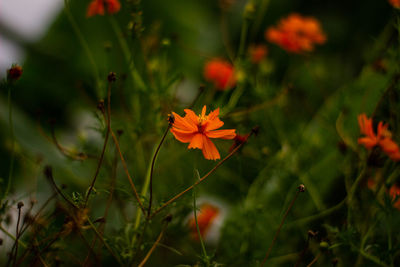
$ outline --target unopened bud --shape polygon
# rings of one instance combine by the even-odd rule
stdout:
[[[168,120],[171,125],[174,124],[175,118],[173,114],[172,113],[168,115]]]
[[[168,223],[172,221],[172,216],[173,218],[172,214],[168,214],[164,219],[164,221]]]
[[[116,80],[116,73],[115,72],[111,72],[107,75],[109,76],[107,77],[109,82],[115,82]]]
[[[9,69],[7,71],[7,80],[11,81],[12,82],[17,81],[22,75],[22,71],[23,73],[22,67],[18,65],[14,65]]]
[[[20,203],[19,201],[17,205],[19,210],[20,209],[24,206],[24,204],[21,200]]]
[[[298,187],[299,192],[305,192],[305,186],[302,184],[301,183]]]

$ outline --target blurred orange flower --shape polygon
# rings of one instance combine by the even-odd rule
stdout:
[[[176,139],[184,143],[189,143],[188,148],[193,149],[197,148],[202,150],[203,154],[206,159],[213,160],[220,159],[220,154],[210,138],[232,139],[236,137],[235,129],[223,130],[216,130],[225,124],[218,118],[219,112],[219,108],[206,115],[206,106],[203,106],[202,113],[197,116],[192,110],[188,109],[184,110],[186,114],[183,118],[174,112],[172,112],[175,118],[171,131]]]
[[[87,11],[87,17],[91,17],[97,15],[104,15],[106,9],[108,14],[113,14],[119,11],[121,7],[120,2],[117,0],[93,0],[89,5]]]
[[[391,196],[393,201],[395,201],[394,203],[394,207],[399,210],[400,210],[400,199],[398,198],[400,194],[400,186],[397,185],[397,184],[393,184],[389,191],[389,195]],[[397,201],[396,199],[397,197]]]
[[[400,0],[389,0],[389,2],[392,6],[396,8],[400,8]]]
[[[261,62],[265,57],[266,56],[268,51],[266,46],[264,45],[253,45],[249,47],[249,49],[250,59],[252,63],[257,64]]]
[[[230,63],[225,61],[221,59],[214,59],[208,62],[207,62],[204,68],[204,76],[207,81],[212,82],[217,89],[222,90],[230,89],[236,85],[236,80],[234,68]]]
[[[358,116],[358,121],[361,133],[366,136],[358,139],[358,143],[364,145],[367,149],[371,149],[376,146],[379,145],[382,150],[394,161],[400,161],[400,150],[397,144],[393,141],[391,137],[391,133],[388,129],[388,124],[383,124],[383,122],[379,122],[378,125],[377,134],[375,134],[373,127],[372,118],[368,118],[364,112]]]
[[[14,65],[9,69],[7,71],[7,79],[11,81],[15,81],[19,80],[22,75],[23,71],[22,67],[18,65]]]
[[[200,210],[197,214],[197,222],[199,227],[200,233],[203,238],[207,233],[210,228],[219,215],[220,211],[217,207],[207,203],[204,203],[204,204],[200,206]],[[192,239],[199,240],[196,224],[196,222],[194,216],[189,220],[189,222],[190,234]]]
[[[281,19],[277,27],[269,27],[265,33],[265,36],[267,40],[280,46],[289,52],[297,53],[306,52],[312,51],[314,48],[314,44],[322,44],[326,42],[326,37],[322,30],[319,22],[315,18],[311,17],[304,17],[295,13],[288,16],[287,18]]]

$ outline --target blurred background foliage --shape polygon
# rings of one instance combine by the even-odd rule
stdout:
[[[106,124],[96,107],[99,100],[106,97],[108,72],[114,71],[118,79],[112,86],[111,104],[112,129],[121,131],[120,146],[139,192],[143,187],[154,151],[167,125],[167,116],[172,110],[180,114],[196,99],[193,109],[198,114],[204,104],[210,109],[221,108],[225,129],[236,129],[241,134],[247,134],[255,125],[260,127],[259,134],[251,139],[238,153],[222,165],[207,181],[196,186],[197,197],[221,202],[227,213],[218,242],[205,243],[213,262],[231,266],[257,266],[263,258],[286,209],[296,193],[298,184],[305,184],[306,192],[299,195],[272,250],[267,266],[294,266],[306,244],[309,229],[319,234],[312,240],[299,266],[305,266],[318,256],[315,266],[330,266],[337,258],[339,266],[395,266],[399,264],[399,212],[392,207],[391,201],[368,190],[364,182],[359,185],[354,223],[348,221],[348,212],[352,207],[341,206],[332,213],[323,214],[345,199],[349,189],[364,167],[370,177],[392,177],[385,186],[389,187],[397,178],[398,164],[375,151],[370,153],[356,143],[359,132],[356,115],[364,112],[373,117],[375,123],[381,120],[389,123],[394,140],[399,140],[399,107],[398,96],[399,54],[398,13],[385,1],[376,0],[362,1],[266,1],[201,1],[125,0],[117,15],[86,18],[86,11],[89,1],[69,1],[43,39],[33,44],[26,44],[27,57],[23,65],[23,77],[12,87],[12,96],[16,142],[16,160],[8,209],[2,213],[2,224],[15,225],[16,202],[33,198],[41,204],[51,195],[52,189],[43,174],[44,165],[52,166],[56,183],[68,185],[64,192],[70,198],[84,196],[94,174],[106,131]],[[192,212],[192,194],[187,194],[152,220],[145,234],[145,241],[138,249],[131,241],[141,228],[135,227],[137,207],[121,164],[117,164],[116,187],[112,208],[106,222],[105,237],[125,263],[130,261],[139,262],[152,245],[162,227],[161,220],[168,212],[174,216],[162,242],[148,262],[148,266],[185,266],[203,262],[200,244],[190,238],[186,220]],[[154,175],[154,206],[158,206],[196,181],[195,169],[204,175],[216,162],[204,160],[199,150],[189,150],[169,134],[158,155]],[[292,12],[318,18],[327,37],[327,42],[309,54],[293,55],[265,41],[264,30]],[[203,67],[206,61],[216,57],[229,60],[231,51],[236,58],[240,42],[242,25],[246,19],[250,21],[246,45],[263,43],[268,45],[268,57],[258,65],[251,64],[246,53],[235,66],[243,76],[235,90],[217,91],[203,79]],[[103,165],[89,204],[91,221],[103,215],[109,192],[116,152],[110,137]],[[7,106],[7,89],[5,85],[1,89],[0,120],[0,172],[2,192],[7,181],[11,151]],[[78,237],[70,237],[56,241],[53,253],[65,264],[77,264],[68,253],[83,262],[88,250]],[[47,235],[57,232],[63,226],[62,214],[56,213],[45,226]],[[227,155],[232,141],[215,141],[222,155]],[[245,90],[236,104],[227,105],[239,87]],[[87,43],[93,62],[80,41],[73,22]],[[10,246],[3,246],[0,260],[6,262]],[[53,135],[65,149],[67,157],[54,145]],[[249,3],[255,7],[249,18],[243,15]],[[103,249],[104,265],[115,261]],[[133,59],[135,71],[141,83],[129,67],[129,53]],[[362,254],[369,253],[381,260],[377,263]],[[231,8],[221,9],[221,2],[232,2]],[[53,203],[48,208],[49,215],[59,206]],[[33,233],[28,233],[22,237],[28,243]],[[89,241],[94,234],[88,230],[84,233]],[[196,100],[201,83],[205,85],[204,90]],[[88,158],[84,160],[75,160],[83,152]],[[49,263],[55,264],[53,259],[48,256]]]

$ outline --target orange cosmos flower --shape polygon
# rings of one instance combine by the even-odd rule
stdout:
[[[291,14],[286,18],[280,20],[278,27],[271,27],[265,32],[265,36],[267,40],[280,46],[289,52],[297,53],[306,52],[312,51],[314,48],[314,44],[322,44],[326,41],[326,37],[322,30],[319,22],[315,18],[309,17],[304,17],[298,14]]]
[[[218,217],[220,212],[218,208],[210,204],[206,203],[205,203],[201,205],[200,210],[197,214],[197,221],[199,228],[200,233],[203,238],[208,232],[213,223]],[[189,222],[190,234],[192,239],[199,240],[196,224],[196,222],[194,216],[189,220]]]
[[[395,184],[390,188],[389,193],[390,197],[391,196],[393,201],[395,201],[397,197],[397,201],[394,203],[394,207],[399,210],[400,210],[400,199],[398,197],[400,194],[400,186],[396,184]]]
[[[174,112],[173,113],[175,120],[172,126],[171,131],[176,139],[184,143],[189,143],[188,148],[193,149],[197,148],[202,150],[203,154],[206,159],[213,160],[220,159],[220,155],[216,147],[210,139],[211,138],[231,139],[235,138],[236,134],[234,129],[224,130],[216,130],[225,124],[218,118],[219,112],[219,108],[206,115],[206,106],[203,106],[202,113],[197,116],[192,110],[188,109],[184,110],[186,114],[183,118]]]
[[[97,15],[104,15],[106,9],[108,14],[113,14],[119,11],[121,6],[119,1],[117,0],[94,0],[89,4],[87,12],[87,17],[91,17]]]
[[[266,56],[268,51],[266,46],[264,45],[253,45],[249,47],[249,49],[250,59],[252,63],[257,64],[261,62],[265,57]]]
[[[377,134],[375,134],[373,127],[372,118],[368,118],[364,112],[358,116],[358,121],[360,128],[361,133],[366,136],[358,139],[358,143],[364,145],[367,149],[371,149],[378,145],[392,160],[396,161],[400,161],[400,149],[398,145],[393,141],[391,137],[391,133],[388,129],[388,124],[383,124],[383,122],[379,122],[378,125]]]
[[[389,3],[394,7],[400,9],[400,0],[389,0]]]
[[[220,90],[224,90],[229,89],[235,86],[236,80],[234,68],[230,63],[220,59],[214,59],[205,64],[204,70],[204,76],[206,80],[213,83],[216,88]]]

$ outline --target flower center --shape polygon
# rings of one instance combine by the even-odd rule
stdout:
[[[198,130],[201,134],[203,132],[205,128],[205,124],[204,121],[205,123],[208,119],[208,116],[207,115],[203,115],[199,114],[198,119]]]

